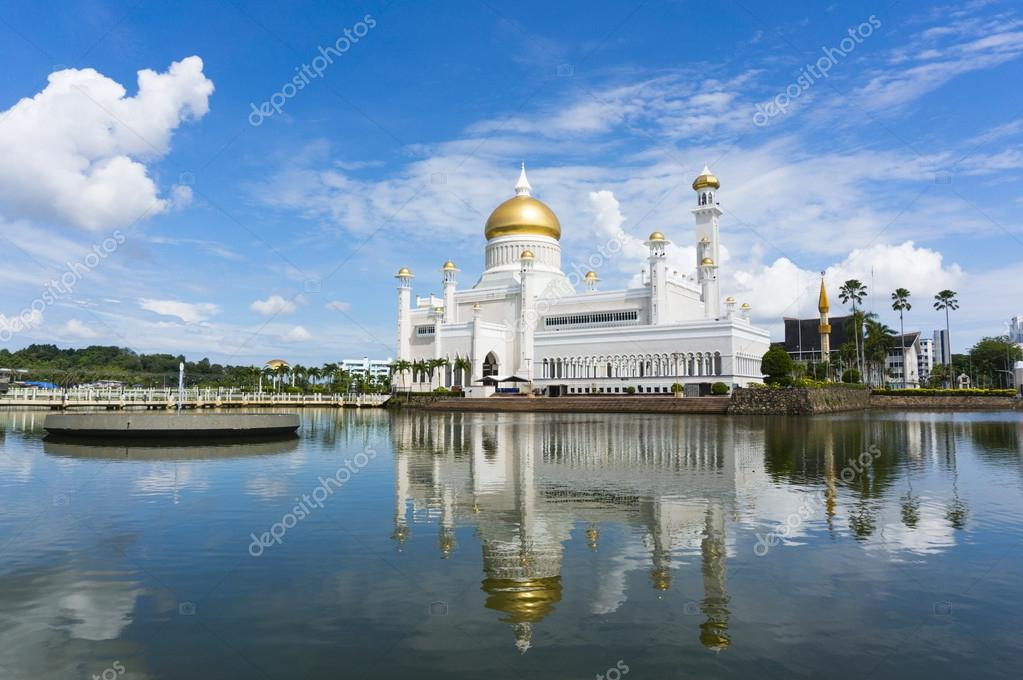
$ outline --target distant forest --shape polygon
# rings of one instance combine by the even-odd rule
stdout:
[[[157,354],[139,354],[129,349],[115,346],[91,346],[80,349],[63,349],[51,344],[34,344],[14,352],[0,348],[0,368],[27,369],[29,373],[16,379],[52,382],[65,387],[103,380],[118,380],[129,386],[158,387],[177,385],[179,362],[185,361],[186,384],[191,387],[235,387],[252,389],[262,384],[265,390],[273,389],[291,392],[336,392],[353,390],[367,392],[389,389],[386,381],[378,382],[347,374],[338,364],[326,364],[321,367],[306,367],[296,364],[287,369],[274,371],[264,367],[212,364],[208,358],[188,362],[183,355]]]

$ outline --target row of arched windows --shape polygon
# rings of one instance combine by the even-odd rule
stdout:
[[[722,376],[722,358],[719,352],[698,352],[645,355],[617,355],[582,357],[549,358],[542,361],[541,374],[544,379],[574,379],[676,377]]]
[[[700,193],[698,201],[698,205],[713,205],[713,192],[706,191]]]
[[[527,249],[521,244],[523,243],[513,244],[489,245],[486,250],[486,262],[487,268],[519,262],[522,252]],[[543,244],[529,244],[528,250],[532,251],[539,262],[556,266],[560,264],[556,247]]]

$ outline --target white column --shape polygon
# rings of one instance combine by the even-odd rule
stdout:
[[[411,306],[411,281],[414,275],[406,268],[402,268],[395,277],[398,281],[398,308],[397,353],[398,359],[409,360],[411,356],[410,346],[411,340],[411,322],[410,318]]]

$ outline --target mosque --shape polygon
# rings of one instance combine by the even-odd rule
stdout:
[[[412,272],[405,266],[398,271],[398,360],[416,366],[394,375],[399,390],[480,385],[482,379],[526,383],[552,394],[637,393],[670,393],[672,385],[723,382],[733,387],[762,382],[759,363],[770,344],[768,331],[751,324],[750,305],[726,296],[722,305],[719,288],[719,179],[707,168],[693,181],[696,256],[694,276],[669,270],[667,256],[668,236],[657,230],[644,242],[650,253],[638,287],[609,291],[600,290],[598,273],[589,270],[581,281],[586,290],[578,291],[562,268],[561,225],[553,210],[534,196],[523,165],[513,196],[495,208],[485,224],[485,269],[471,289],[457,288],[458,267],[450,260],[440,270],[443,296],[418,296],[412,301]]]

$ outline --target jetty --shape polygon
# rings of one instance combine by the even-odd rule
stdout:
[[[295,433],[300,424],[298,414],[219,414],[193,413],[154,414],[148,413],[110,413],[48,414],[44,422],[44,428],[49,434],[80,437],[161,439],[198,438],[202,439],[277,436]]]

